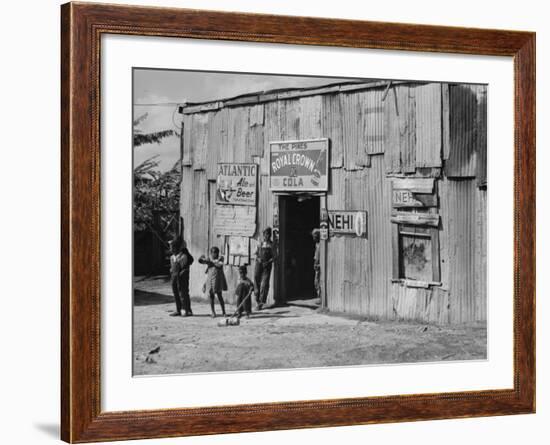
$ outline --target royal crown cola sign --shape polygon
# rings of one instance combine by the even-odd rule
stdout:
[[[328,191],[328,185],[329,149],[328,138],[303,140],[270,142],[270,190],[275,191],[294,191],[298,192],[309,191]]]

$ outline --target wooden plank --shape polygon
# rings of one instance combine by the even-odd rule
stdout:
[[[440,267],[440,255],[439,234],[439,230],[436,226],[430,230],[431,234],[432,254],[432,280],[435,282],[439,282],[441,278]]]
[[[400,279],[400,262],[399,257],[400,259],[399,238],[399,228],[398,224],[392,224],[392,279]]]
[[[434,189],[434,178],[392,178],[392,185],[393,189],[409,190],[414,193],[418,193],[429,194],[433,193]]]
[[[437,227],[439,223],[439,214],[416,213],[395,211],[392,212],[391,221],[395,223],[401,224],[422,225],[427,225]]]
[[[436,207],[438,202],[436,194],[419,194],[413,193],[408,190],[404,190],[394,189],[392,192],[392,206],[395,208],[415,208],[432,207]]]
[[[190,115],[203,112],[214,111],[218,110],[224,107],[223,101],[215,101],[206,103],[190,105],[183,107],[183,115]]]
[[[247,105],[255,104],[259,102],[259,96],[257,95],[248,95],[240,97],[225,100],[223,101],[224,105],[224,106],[231,107]]]

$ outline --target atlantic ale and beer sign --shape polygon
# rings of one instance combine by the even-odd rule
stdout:
[[[217,169],[217,180],[216,204],[239,205],[256,206],[257,180],[258,165],[253,163],[219,163]]]
[[[270,142],[270,190],[275,191],[328,191],[328,150],[328,138],[303,140]]]

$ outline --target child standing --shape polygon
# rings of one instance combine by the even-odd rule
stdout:
[[[269,290],[269,286],[272,267],[272,264],[275,258],[275,254],[274,245],[271,238],[272,232],[271,228],[269,227],[263,230],[263,241],[258,246],[256,253],[256,259],[254,276],[255,284],[255,292],[258,311],[262,309],[266,302]]]
[[[247,267],[243,265],[238,268],[239,274],[239,281],[235,291],[235,294],[237,298],[238,315],[239,319],[245,311],[247,319],[250,316],[252,308],[252,294],[254,290],[254,286],[251,280],[247,276]]]
[[[207,265],[206,274],[207,275],[204,290],[210,301],[211,310],[213,319],[216,317],[214,302],[215,297],[217,297],[222,310],[222,315],[226,315],[224,302],[222,292],[227,290],[227,284],[223,270],[223,257],[220,257],[219,252],[219,248],[214,246],[210,250],[210,258],[208,259],[203,255],[199,258],[199,263]]]
[[[195,260],[187,249],[185,241],[181,237],[177,237],[172,241],[171,246],[170,269],[172,289],[174,296],[177,310],[169,315],[174,316],[180,316],[183,307],[185,316],[189,316],[193,315],[191,309],[189,291],[189,277],[190,267]]]

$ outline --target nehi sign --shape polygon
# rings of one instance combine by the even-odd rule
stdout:
[[[354,235],[358,237],[367,237],[367,211],[351,211],[329,210],[327,211],[329,233],[332,235]]]

